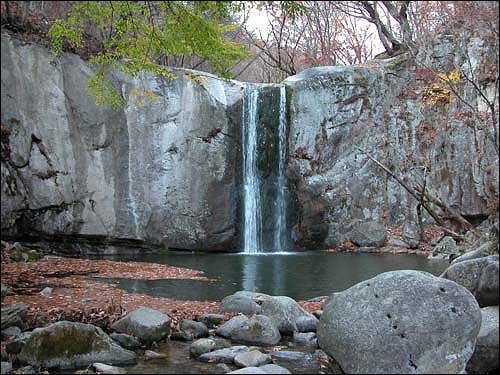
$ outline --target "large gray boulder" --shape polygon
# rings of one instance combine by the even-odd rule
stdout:
[[[38,328],[34,330],[17,357],[21,361],[37,367],[56,367],[62,369],[85,367],[97,362],[101,362],[114,365],[130,365],[136,362],[136,354],[124,349],[117,344],[105,333],[98,327],[88,324],[60,321],[43,328]]]
[[[481,307],[499,305],[499,255],[492,255],[490,256],[467,260],[452,264],[442,273],[441,277],[451,280],[467,288],[476,298]]]
[[[112,329],[118,332],[132,335],[139,339],[143,343],[148,345],[161,340],[168,336],[170,332],[170,328],[171,318],[167,315],[159,311],[145,307],[139,307],[139,308],[129,313],[111,326]]]
[[[410,270],[383,273],[371,279],[362,282],[340,293],[335,293],[326,305],[320,320],[317,333],[319,346],[339,363],[345,373],[462,373],[465,369],[465,365],[472,355],[481,322],[481,311],[474,297],[468,290],[454,282],[434,276],[428,273]]]
[[[499,368],[499,306],[489,306],[481,309],[482,317],[481,327],[478,335],[475,349],[473,355],[466,366],[467,373],[478,373],[485,374]]]
[[[387,233],[383,225],[377,222],[370,221],[368,222],[359,222],[355,224],[353,228],[349,234],[351,241],[355,244],[362,247],[378,247],[382,246],[385,242],[387,238]]]

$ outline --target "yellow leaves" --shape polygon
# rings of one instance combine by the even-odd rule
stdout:
[[[153,91],[146,88],[138,88],[136,87],[131,90],[130,95],[130,99],[131,99],[133,103],[140,107],[144,107],[145,105],[145,101],[148,100],[151,102],[159,102],[159,100],[156,96]]]
[[[201,85],[203,83],[202,78],[198,75],[195,74],[191,72],[187,72],[186,75],[190,80],[197,83]]]
[[[462,73],[458,70],[454,70],[449,73],[441,73],[437,74],[438,80],[433,82],[429,83],[429,86],[425,87],[423,91],[422,99],[420,102],[420,107],[433,106],[439,103],[447,104],[455,101],[455,99],[451,97],[452,90],[451,88],[456,86],[461,79]]]

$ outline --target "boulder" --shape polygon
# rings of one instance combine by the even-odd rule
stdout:
[[[340,293],[335,293],[324,307],[317,331],[319,345],[324,351],[335,359],[346,373],[462,373],[473,352],[481,321],[481,312],[476,300],[468,290],[455,282],[434,276],[430,273],[410,270],[402,270],[383,273],[371,279],[359,283]]]
[[[232,318],[225,323],[220,326],[216,329],[216,334],[223,337],[230,338],[230,337],[234,331],[244,324],[248,319],[246,316],[240,315]]]
[[[191,344],[189,348],[189,352],[191,356],[196,358],[205,353],[207,353],[215,349],[217,345],[215,341],[213,339],[207,338],[202,338],[195,341]]]
[[[14,339],[6,344],[6,352],[10,354],[16,354],[20,352],[30,337],[32,333],[33,332],[23,332]]]
[[[98,362],[93,364],[93,366],[94,370],[100,374],[127,374],[127,371],[123,368],[115,366],[111,366],[103,363],[98,363]]]
[[[462,250],[458,247],[454,239],[450,236],[446,236],[434,247],[431,253],[428,257],[428,259],[450,259],[458,256],[462,254]]]
[[[307,331],[314,330],[317,323],[317,318],[302,308],[296,301],[289,297],[285,296],[274,296],[263,301],[261,306],[262,308],[262,315],[268,316],[276,326],[282,334],[292,334],[296,331]]]
[[[442,273],[441,277],[451,280],[467,288],[476,298],[481,307],[499,305],[499,255],[492,255],[490,256],[467,260],[452,264]]]
[[[134,336],[126,334],[116,333],[112,332],[109,336],[121,346],[127,349],[137,349],[142,347],[143,346]]]
[[[249,297],[241,295],[231,295],[226,297],[221,301],[220,310],[222,312],[236,312],[246,314],[259,314],[261,311],[261,307]]]
[[[315,346],[317,345],[317,341],[316,334],[313,332],[301,333],[303,332],[294,332],[293,337],[294,342],[304,345],[309,346]]]
[[[208,337],[209,333],[207,326],[203,323],[188,319],[184,319],[181,323],[180,328],[183,332],[190,336],[194,339],[196,339],[204,337]]]
[[[231,332],[230,339],[237,342],[245,344],[264,346],[269,346],[276,345],[281,339],[280,332],[273,322],[269,317],[262,315],[257,315],[247,319],[238,326]]]
[[[124,333],[135,336],[144,344],[149,345],[154,342],[159,341],[167,337],[170,332],[170,326],[171,318],[167,315],[159,311],[144,307],[139,307],[139,308],[131,312],[113,324],[111,328],[117,332]]]
[[[201,322],[207,326],[208,329],[213,328],[219,325],[224,319],[224,315],[220,314],[203,314],[199,320]]]
[[[385,242],[387,238],[387,233],[383,225],[377,222],[371,221],[366,222],[360,222],[355,224],[349,235],[351,241],[358,246],[365,247],[378,247],[382,246]]]
[[[136,355],[132,352],[124,349],[114,342],[101,328],[88,324],[64,321],[60,321],[43,328],[38,328],[32,331],[31,335],[17,357],[21,362],[25,362],[33,366],[48,367],[56,367],[63,369],[88,366],[96,362],[102,362],[113,365],[128,365],[136,363]]]
[[[478,335],[474,352],[466,367],[467,373],[474,374],[484,374],[498,370],[499,366],[499,306],[489,306],[481,309],[482,318],[481,327]]]
[[[418,227],[415,224],[407,222],[403,225],[402,232],[402,237],[403,241],[407,244],[409,248],[414,249],[418,248],[420,240],[420,235]]]
[[[12,364],[9,362],[5,361],[1,361],[1,374],[9,374],[12,370]]]

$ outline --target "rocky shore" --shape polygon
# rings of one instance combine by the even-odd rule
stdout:
[[[79,259],[62,260],[47,257],[36,262],[4,263],[2,269],[2,373],[33,373],[47,371],[69,371],[77,373],[146,373],[152,369],[179,366],[176,371],[191,373],[461,373],[488,373],[498,369],[499,301],[499,259],[493,248],[494,240],[498,245],[498,233],[493,226],[476,249],[469,248],[462,256],[456,256],[440,277],[424,272],[409,270],[385,272],[355,285],[345,291],[299,303],[290,297],[243,291],[227,296],[219,302],[200,302],[196,305],[178,301],[140,299],[114,310],[105,311],[96,309],[86,314],[64,314],[62,307],[45,316],[37,305],[57,295],[48,287],[36,293],[38,301],[30,300],[30,306],[15,298],[23,279],[27,282],[33,277],[40,283],[43,274],[64,280],[72,272],[72,285],[66,285],[67,289],[88,288],[82,277],[99,271],[104,275],[117,264]],[[204,277],[191,270],[166,266],[161,277]],[[112,295],[113,286],[105,290],[98,290],[90,300]],[[148,276],[148,265],[142,267],[143,278]]]

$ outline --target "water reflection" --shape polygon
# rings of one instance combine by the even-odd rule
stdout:
[[[106,257],[110,259],[124,261],[131,260],[165,264],[202,270],[208,278],[216,280],[212,282],[193,280],[143,280],[111,279],[118,287],[131,292],[187,300],[218,300],[239,290],[249,290],[274,295],[286,295],[296,299],[307,299],[343,290],[361,281],[368,279],[386,271],[402,269],[422,270],[438,275],[445,269],[446,262],[428,261],[425,257],[413,255],[371,254],[336,254],[320,252],[309,252],[305,253],[291,253],[287,255],[280,255],[269,253],[262,255],[224,254],[152,254],[130,257]]]

